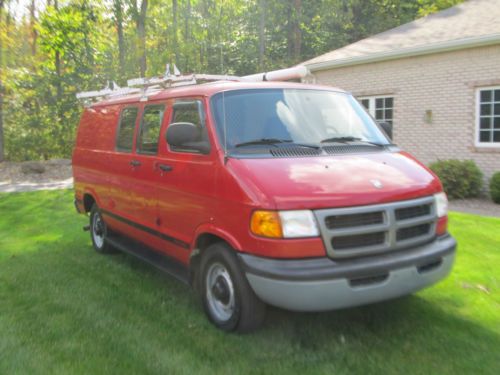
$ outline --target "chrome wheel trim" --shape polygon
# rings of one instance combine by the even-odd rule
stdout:
[[[95,244],[97,248],[101,249],[102,248],[104,244],[105,228],[105,224],[102,219],[101,214],[97,212],[93,215],[92,224],[92,236]]]
[[[230,274],[224,265],[216,262],[210,265],[206,275],[206,296],[209,309],[214,318],[221,322],[225,322],[231,319],[235,310],[235,295],[233,283]]]

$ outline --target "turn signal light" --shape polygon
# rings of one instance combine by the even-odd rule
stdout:
[[[252,233],[258,236],[268,237],[273,238],[282,238],[283,233],[282,232],[280,220],[278,213],[274,211],[266,211],[261,210],[255,211],[252,215],[250,228]]]

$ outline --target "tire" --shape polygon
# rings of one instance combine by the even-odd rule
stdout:
[[[200,291],[202,302],[206,315],[213,324],[220,329],[229,332],[234,331],[242,333],[253,331],[261,325],[265,316],[266,306],[255,294],[248,282],[240,266],[233,249],[224,243],[217,243],[210,246],[203,252],[200,264],[201,275],[200,280]]]
[[[94,203],[90,211],[90,235],[93,247],[95,251],[101,254],[106,254],[115,253],[115,250],[109,244],[106,240],[108,233],[107,226],[97,205]]]

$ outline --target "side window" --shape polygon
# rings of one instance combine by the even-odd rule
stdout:
[[[150,106],[146,106],[143,113],[140,129],[137,141],[137,152],[147,154],[156,154],[158,150],[158,143],[161,126],[165,110],[165,105],[152,105]]]
[[[171,124],[175,123],[184,122],[191,123],[195,125],[199,130],[199,139],[196,141],[207,141],[208,139],[207,131],[205,125],[205,114],[201,100],[180,100],[175,103],[173,107],[173,113],[172,117]],[[179,152],[194,152],[187,149],[181,149],[176,147],[172,147],[172,150]]]
[[[121,114],[118,128],[118,132],[116,140],[116,150],[124,152],[130,152],[132,151],[134,132],[138,111],[138,107],[129,107],[122,110]]]
[[[204,119],[203,108],[202,103],[198,100],[194,100],[192,101],[179,101],[174,104],[174,110],[172,119],[172,123],[179,122],[188,122],[194,124],[201,129],[204,125]]]

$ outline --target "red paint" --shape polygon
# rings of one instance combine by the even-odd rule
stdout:
[[[162,91],[149,97],[148,102],[140,102],[138,96],[106,101],[85,109],[80,122],[73,158],[76,197],[81,210],[85,194],[91,195],[102,209],[190,245],[187,249],[112,218],[105,217],[109,226],[180,260],[186,264],[199,236],[209,233],[225,240],[237,250],[274,258],[300,258],[326,256],[321,238],[297,239],[264,239],[253,236],[248,229],[251,212],[256,209],[316,209],[375,204],[428,196],[443,191],[439,179],[424,166],[407,153],[372,153],[300,158],[237,159],[229,158],[225,164],[222,148],[217,139],[208,104],[209,98],[216,93],[229,88],[319,88],[315,86],[281,83],[219,83],[207,85],[184,87]],[[164,137],[171,118],[174,98],[197,98],[203,101],[206,114],[206,124],[212,149],[209,155],[171,152]],[[142,155],[135,152],[123,153],[114,151],[119,112],[126,106],[135,105],[139,110],[134,139],[136,139],[143,107],[152,104],[163,104],[167,106],[161,129],[158,155]],[[439,220],[437,233],[446,232],[446,220]],[[377,179],[385,186],[380,190],[373,186],[370,179]],[[171,172],[161,172],[158,164],[166,164],[172,167]],[[129,164],[134,159],[142,164],[135,167]]]

